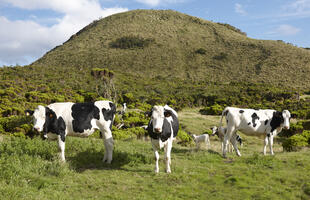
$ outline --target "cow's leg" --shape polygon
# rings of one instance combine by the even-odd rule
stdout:
[[[230,141],[233,146],[237,156],[241,156],[241,154],[239,150],[238,149],[238,143],[236,139],[236,134],[234,133],[230,140]]]
[[[224,147],[223,150],[223,157],[226,158],[227,149],[230,139],[233,134],[235,130],[235,128],[231,126],[229,126],[228,128],[227,126],[227,131],[225,135],[224,134],[223,147]]]
[[[272,134],[269,138],[268,136],[269,141],[270,153],[272,155],[274,155],[273,148],[273,137]]]
[[[60,157],[61,161],[65,162],[65,136],[61,134],[62,135],[58,135],[58,145],[60,153],[60,155],[59,153]]]
[[[152,142],[152,147],[154,151],[155,159],[155,173],[158,173],[159,171],[159,163],[158,165],[159,159],[159,155],[157,147],[153,144],[153,140]]]
[[[210,139],[207,137],[205,142],[206,142],[207,149],[210,149],[211,147],[210,143]]]
[[[112,161],[113,151],[114,147],[114,143],[112,135],[112,133],[109,127],[107,127],[103,129],[100,130],[102,131],[104,136],[103,139],[104,139],[105,151],[104,155],[103,162],[107,162],[109,165]]]
[[[200,142],[198,141],[196,141],[196,148],[197,150],[200,149]]]
[[[268,143],[268,136],[266,136],[264,140],[264,143],[263,154],[266,155],[266,150]]]
[[[171,173],[170,165],[171,163],[171,155],[172,143],[172,139],[170,139],[172,138],[168,139],[167,145],[165,147],[165,157],[166,167],[166,171],[167,173]]]

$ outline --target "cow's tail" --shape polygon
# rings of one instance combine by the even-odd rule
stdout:
[[[227,115],[229,111],[229,107],[226,107],[222,112],[221,118],[220,121],[219,128],[223,126],[222,125],[223,123],[222,124],[223,117]]]

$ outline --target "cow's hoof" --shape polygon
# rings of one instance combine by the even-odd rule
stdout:
[[[171,172],[171,170],[165,170],[167,171],[165,172],[170,174]]]
[[[104,163],[111,164],[112,160],[104,159],[103,160]]]

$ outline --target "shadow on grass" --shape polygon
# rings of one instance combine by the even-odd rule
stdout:
[[[81,152],[71,157],[67,157],[67,160],[70,164],[70,168],[78,172],[82,172],[86,170],[95,170],[99,169],[106,170],[126,170],[121,167],[126,166],[124,165],[135,166],[142,164],[148,164],[152,162],[153,160],[151,158],[139,153],[130,153],[114,150],[113,155],[113,159],[111,164],[104,163],[102,160],[104,155],[103,151],[98,152],[92,151],[87,151]]]

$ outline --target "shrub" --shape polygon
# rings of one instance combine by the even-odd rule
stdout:
[[[284,141],[282,145],[284,149],[284,150],[289,151],[297,151],[303,148],[304,147],[309,146],[310,142],[310,131],[306,130],[301,133],[303,134],[297,134],[290,137]]]
[[[201,54],[202,55],[206,54],[207,51],[203,48],[200,48],[196,50],[195,53],[197,54]]]
[[[183,130],[180,128],[178,133],[177,138],[179,141],[178,143],[182,145],[187,145],[191,143],[192,139],[192,137]]]
[[[130,128],[117,130],[113,130],[112,133],[114,139],[119,140],[123,140],[131,138],[140,138],[144,136],[147,132],[143,128],[137,127],[133,127],[135,128]]]
[[[145,39],[139,36],[126,36],[119,38],[114,41],[110,43],[110,47],[114,48],[127,49],[142,48],[146,47],[155,41],[153,40],[155,39],[147,38],[149,39]]]
[[[206,115],[220,115],[222,112],[224,108],[220,105],[218,104],[214,104],[214,105],[207,107],[204,108],[199,110],[200,113]]]

